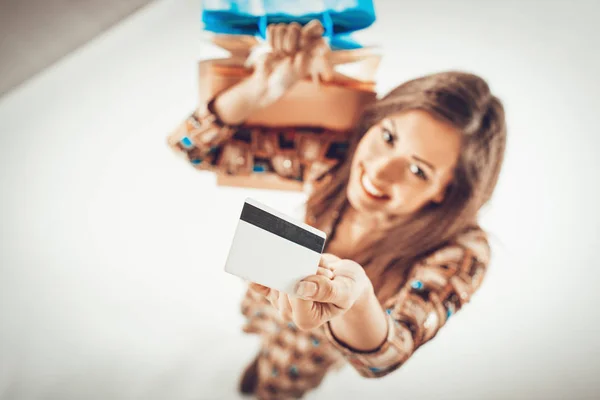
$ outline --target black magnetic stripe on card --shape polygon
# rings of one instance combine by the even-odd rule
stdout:
[[[245,202],[240,219],[246,222],[306,248],[316,252],[321,253],[324,247],[325,239],[294,224],[280,218]]]

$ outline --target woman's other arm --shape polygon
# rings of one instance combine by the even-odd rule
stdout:
[[[470,298],[480,286],[489,261],[489,250],[485,234],[477,229],[461,236],[454,245],[441,249],[416,266],[405,287],[383,307],[370,292],[349,311],[341,316],[331,320],[324,330],[330,340],[362,376],[373,378],[385,376],[397,369],[410,358],[418,348],[434,337],[447,322]]]

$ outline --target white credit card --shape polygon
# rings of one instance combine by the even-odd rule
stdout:
[[[225,266],[225,271],[246,280],[292,295],[297,282],[310,275],[314,275],[317,271],[320,259],[326,240],[326,234],[319,230],[292,218],[252,199],[248,198],[244,203],[241,214]]]

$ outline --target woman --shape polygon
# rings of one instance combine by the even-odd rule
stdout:
[[[506,133],[503,105],[491,92],[485,81],[475,75],[458,72],[444,72],[423,77],[402,84],[365,111],[345,159],[314,182],[307,204],[306,222],[330,234],[318,273],[298,283],[296,298],[252,283],[243,301],[242,310],[248,320],[245,331],[261,334],[263,348],[242,376],[241,391],[265,399],[297,398],[320,384],[327,371],[348,361],[363,377],[381,377],[399,368],[422,345],[433,338],[450,317],[465,304],[479,287],[490,259],[490,253],[485,234],[477,225],[477,211],[489,200],[498,179],[505,147]],[[216,97],[204,115],[195,118],[205,130],[192,152],[222,142],[255,110],[274,101],[296,82],[310,74],[325,81],[332,75],[324,59],[327,50],[321,37],[322,28],[317,22],[302,28],[296,24],[269,26],[269,38],[273,51],[258,60],[252,77]]]

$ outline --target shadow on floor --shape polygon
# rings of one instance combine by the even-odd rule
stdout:
[[[71,52],[154,0],[0,0],[0,61],[0,97],[4,95]]]

